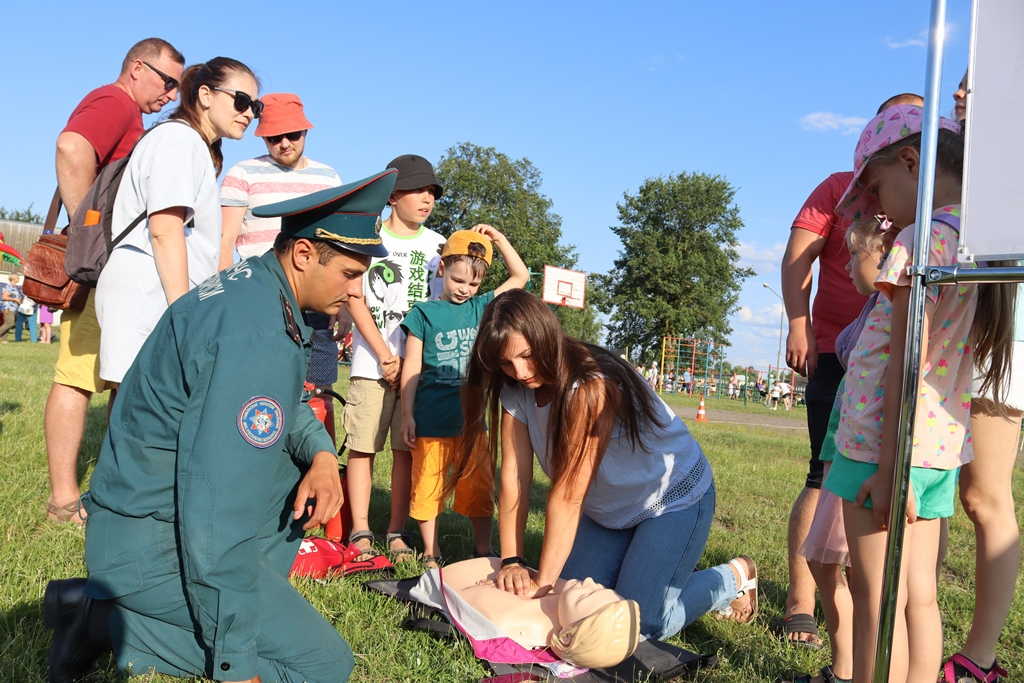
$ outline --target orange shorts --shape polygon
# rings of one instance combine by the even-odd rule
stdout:
[[[410,499],[410,516],[419,521],[433,520],[443,511],[444,501],[442,494],[445,476],[453,462],[455,454],[462,441],[461,437],[416,437],[416,447],[411,450],[412,460],[412,485]],[[491,517],[494,511],[494,464],[488,456],[486,437],[481,437],[476,454],[476,464],[456,483],[454,511],[470,518]]]

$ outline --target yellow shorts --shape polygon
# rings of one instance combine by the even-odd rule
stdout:
[[[384,379],[352,378],[350,384],[343,416],[343,423],[346,433],[345,446],[351,451],[373,454],[383,451],[389,430],[392,436],[392,449],[406,450],[401,444],[402,408],[399,394]]]
[[[95,290],[91,290],[82,311],[63,310],[61,317],[59,340],[59,353],[55,368],[54,383],[82,389],[94,393],[100,393],[109,389],[108,383],[99,376],[100,327],[95,313]]]
[[[416,447],[412,449],[412,484],[410,500],[410,517],[419,521],[431,520],[440,515],[444,507],[442,492],[445,476],[462,441],[462,437],[416,437]],[[481,437],[475,453],[475,465],[456,483],[454,511],[468,518],[492,517],[494,510],[494,465],[487,451],[486,437]]]

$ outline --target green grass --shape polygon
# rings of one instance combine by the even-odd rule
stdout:
[[[714,466],[719,505],[702,566],[712,566],[744,552],[757,560],[761,582],[761,612],[754,624],[736,625],[702,617],[672,642],[696,651],[719,654],[720,667],[696,678],[707,682],[774,681],[792,674],[815,670],[828,662],[827,648],[817,653],[784,647],[770,632],[770,623],[782,614],[786,588],[786,525],[790,507],[803,483],[807,453],[806,436],[801,431],[690,422],[690,427]],[[12,343],[0,347],[0,464],[4,473],[0,503],[0,682],[43,681],[50,636],[41,623],[41,599],[48,579],[84,575],[83,532],[76,526],[50,524],[43,511],[48,490],[41,418],[57,348]],[[474,681],[486,674],[465,644],[440,642],[399,628],[406,611],[399,603],[361,591],[365,577],[349,577],[322,583],[299,579],[295,585],[337,627],[357,655],[353,682]],[[939,599],[944,618],[947,654],[962,643],[970,623],[973,595],[974,538],[972,529],[962,511],[951,520],[951,551],[944,567]],[[1018,592],[997,653],[1013,679],[1024,679],[1024,597]],[[442,518],[442,544],[448,560],[463,559],[472,551],[470,525],[449,511]],[[86,483],[95,461],[105,426],[105,397],[96,397],[91,405],[81,472]],[[378,536],[387,529],[389,457],[377,458],[371,525]],[[527,558],[535,562],[539,554],[546,483],[538,471],[528,528]],[[743,403],[718,400],[709,403],[722,409],[739,410]],[[420,568],[409,564],[401,566],[399,576],[416,576]],[[138,676],[131,683],[174,680],[163,676]],[[1019,500],[1024,482],[1020,471],[1014,473],[1014,488]],[[689,406],[692,399],[670,396],[670,402]],[[791,413],[771,412],[803,419],[802,408]],[[108,660],[100,668],[113,674]],[[345,378],[336,386],[344,394]]]

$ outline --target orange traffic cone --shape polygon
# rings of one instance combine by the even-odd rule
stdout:
[[[704,398],[702,394],[700,401],[696,418],[696,422],[709,422],[708,418],[707,418],[705,409]]]

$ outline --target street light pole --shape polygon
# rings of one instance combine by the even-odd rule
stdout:
[[[779,342],[777,356],[776,373],[777,371],[777,381],[781,381],[782,377],[780,365],[781,361],[781,348],[782,344],[785,315],[784,298],[767,284],[767,283],[763,283],[763,287],[767,289],[777,296],[783,304],[783,308],[780,317]]]

